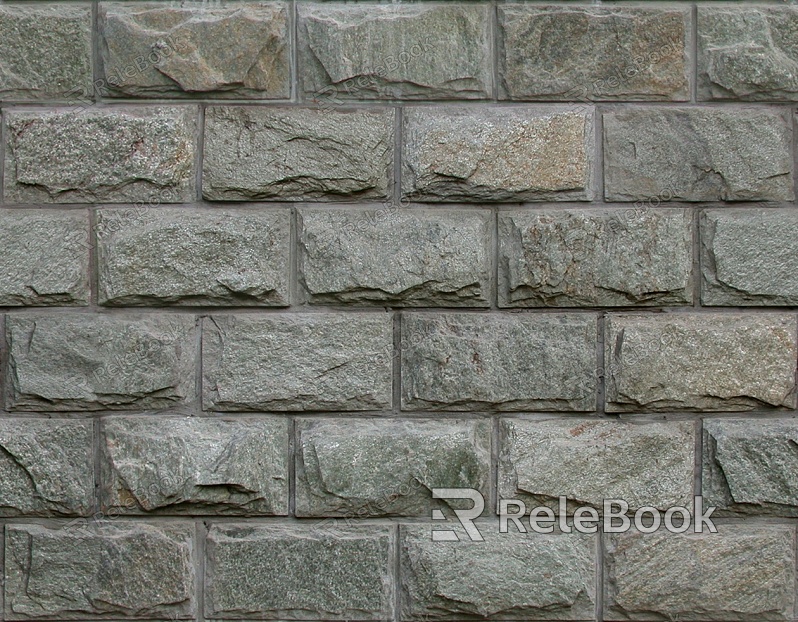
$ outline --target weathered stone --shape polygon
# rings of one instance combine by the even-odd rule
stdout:
[[[85,98],[91,88],[92,71],[91,66],[91,10],[89,5],[38,4],[6,4],[0,8],[0,101],[33,99],[74,98]]]
[[[157,107],[95,108],[84,110],[65,109],[44,112],[20,109],[5,113],[6,125],[5,200],[12,203],[121,203],[138,201],[154,204],[190,201],[194,199],[195,173],[196,109],[192,107]]]
[[[708,305],[753,306],[777,305],[784,306],[798,305],[798,243],[794,237],[798,226],[798,215],[792,210],[777,210],[759,209],[726,211],[714,210],[704,212],[701,217],[702,303]]]
[[[718,525],[718,533],[709,533],[705,526],[703,534],[675,534],[664,531],[648,534],[631,531],[609,537],[605,577],[605,620],[678,620],[688,622],[710,620],[721,622],[732,621],[793,621],[795,602],[795,533],[793,527],[777,526]]]
[[[288,513],[288,420],[274,418],[240,419],[236,421],[192,417],[166,418],[149,416],[140,417],[114,417],[103,420],[102,500],[103,511],[110,515],[122,513],[215,514],[273,514],[284,515]]]
[[[193,526],[174,523],[159,525],[113,521],[115,522],[71,523],[64,528],[51,529],[38,525],[7,525],[5,564],[6,583],[5,620],[51,619],[68,620],[115,619],[192,619],[195,611],[194,596]]]
[[[503,307],[594,306],[615,306],[687,304],[692,303],[692,215],[684,209],[562,210],[543,209],[501,213],[499,219],[499,305]]]
[[[90,422],[69,420],[21,418],[0,419],[0,516],[33,515],[87,515],[91,510],[94,491],[94,478],[92,462],[92,428]]]
[[[746,109],[686,108],[630,109],[604,114],[605,198],[612,201],[646,200],[655,203],[672,200],[697,201],[793,200],[793,171],[790,145],[792,132],[790,124],[779,111]]]
[[[336,7],[299,4],[299,63],[305,96],[330,107],[345,99],[482,99],[492,96],[491,44],[489,9],[486,5],[406,6],[394,5]]]
[[[383,198],[387,196],[392,176],[393,136],[393,110],[326,110],[295,108],[253,107],[211,107],[206,112],[205,145],[203,169],[203,195],[208,200],[353,200]]]
[[[522,499],[528,510],[540,504],[558,508],[558,497],[566,496],[568,513],[587,504],[601,510],[604,499],[624,499],[632,511],[644,506],[652,506],[664,511],[673,506],[692,507],[694,485],[695,431],[693,422],[647,423],[643,424],[602,420],[541,420],[505,419],[501,425],[499,476],[499,499]]]
[[[570,111],[566,107],[524,108],[423,107],[406,109],[404,113],[404,132],[402,188],[406,197],[421,201],[468,201],[475,202],[588,200],[592,198],[592,155],[594,139],[592,112]]]
[[[88,305],[90,296],[89,283],[89,222],[86,212],[38,210],[3,210],[0,215],[0,306]]]
[[[497,409],[503,411],[554,410],[593,411],[596,405],[596,348],[597,322],[594,316],[581,314],[535,315],[429,314],[406,314],[402,319],[402,409],[407,410],[450,410],[463,411]]]
[[[462,541],[456,542],[432,541],[431,531],[443,529],[442,525],[401,525],[401,541],[402,620],[453,620],[472,619],[509,620],[594,620],[595,598],[595,537],[581,534],[521,534],[512,529],[507,533],[500,533],[498,523],[477,523],[485,542],[471,542],[461,528],[448,524]]]
[[[288,211],[210,210],[163,208],[148,210],[139,217],[128,219],[127,211],[120,209],[100,210],[98,218],[99,299],[102,304],[119,305],[177,304],[182,305],[288,306],[289,302],[289,267],[290,215]]]
[[[8,386],[10,390],[10,409],[20,411],[55,411],[164,408],[187,402],[194,397],[196,347],[195,342],[194,318],[185,316],[72,314],[11,314],[6,320],[6,335],[9,345]]]
[[[798,516],[798,420],[705,420],[704,427],[703,477],[702,482],[704,501],[706,505],[718,507],[718,514],[731,513],[742,514]]]
[[[297,464],[297,491],[296,512],[298,516],[345,516],[350,517],[420,515],[429,517],[432,507],[438,507],[440,502],[431,500],[432,488],[471,488],[480,490],[487,499],[487,488],[490,475],[490,426],[486,420],[406,421],[353,419],[343,420],[320,419],[300,422]]]
[[[608,412],[653,411],[745,411],[763,408],[796,407],[796,317],[785,314],[675,314],[659,315],[609,315],[605,327],[605,368],[608,374],[606,408]]]
[[[371,303],[407,306],[489,306],[491,262],[491,219],[488,213],[459,211],[421,212],[394,208],[374,211],[330,210],[304,210],[300,212],[300,280],[313,303]]]
[[[158,96],[177,97],[198,94],[232,98],[286,99],[290,96],[287,12],[285,4],[276,2],[231,3],[224,6],[192,5],[166,6],[151,2],[130,4],[114,3],[101,3],[99,12],[100,48],[103,76],[100,89],[113,96],[153,97]]]
[[[656,9],[632,7],[600,7],[511,5],[499,7],[501,88],[508,99],[584,100],[668,100],[685,101],[689,98],[688,66],[685,51],[688,16],[688,9]]]
[[[215,526],[211,529],[207,542],[207,579],[205,617],[211,619],[252,618],[262,620],[389,620],[393,607],[393,589],[390,577],[393,563],[393,537],[387,527],[380,527],[336,529],[334,533],[305,526],[243,524]]]
[[[246,411],[363,410],[387,408],[391,405],[392,333],[391,315],[383,313],[313,314],[216,316],[205,321],[203,341],[204,378],[203,387],[203,405],[206,410]]]

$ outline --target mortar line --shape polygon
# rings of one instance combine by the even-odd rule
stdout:
[[[195,396],[192,410],[194,414],[202,414],[204,406],[203,401],[203,381],[204,369],[203,346],[204,337],[205,317],[201,315],[194,315],[196,335],[195,350],[196,369],[195,372]]]
[[[690,29],[688,35],[689,39],[687,49],[690,56],[688,60],[689,71],[690,104],[698,104],[697,94],[698,86],[698,11],[697,3],[692,3],[690,7]]]
[[[94,481],[92,503],[92,516],[95,516],[102,511],[102,468],[101,464],[102,456],[102,450],[103,428],[101,417],[95,417],[91,420],[92,426],[92,441],[91,446],[92,456],[93,478]]]
[[[394,205],[397,209],[402,206],[402,156],[404,135],[403,134],[403,107],[397,106],[393,108],[395,112],[394,121],[393,168],[393,187],[391,196],[393,200]]]
[[[499,311],[499,302],[498,298],[499,286],[499,268],[500,256],[498,222],[499,215],[498,211],[495,207],[491,209],[491,236],[490,240],[491,250],[490,258],[491,262],[490,270],[491,280],[489,289],[490,303],[490,310]]]
[[[401,331],[402,315],[402,311],[394,311],[392,319],[393,335],[393,346],[391,355],[392,361],[392,403],[391,412],[395,415],[401,415],[401,371],[402,348],[401,339],[402,335]]]
[[[402,619],[401,610],[402,603],[401,570],[401,523],[397,523],[393,528],[393,565],[392,563],[394,592],[393,599],[393,620],[397,622]]]
[[[593,374],[596,378],[596,413],[601,417],[606,416],[605,408],[606,392],[606,378],[608,373],[608,369],[605,365],[605,329],[606,311],[599,312],[597,320],[597,354],[596,369],[597,373]]]
[[[594,103],[593,108],[594,130],[594,139],[595,143],[593,151],[594,161],[594,165],[592,168],[593,183],[595,190],[590,204],[606,204],[604,181],[605,177],[604,152],[603,137],[604,133],[603,120],[604,108],[599,106]]]
[[[5,169],[6,147],[6,138],[7,134],[6,129],[8,109],[1,104],[0,105],[0,206],[5,206]]]
[[[290,0],[289,7],[289,21],[288,25],[289,35],[290,59],[289,65],[290,77],[289,75],[290,91],[289,96],[291,102],[296,103],[300,102],[299,76],[298,69],[298,8],[296,0]],[[305,97],[302,97],[303,102]]]
[[[703,480],[703,418],[699,418],[695,421],[694,428],[695,432],[694,463],[694,496],[702,496]],[[695,514],[695,508],[693,503],[693,511]]]
[[[296,517],[296,497],[297,491],[296,464],[298,457],[298,449],[300,446],[298,421],[296,416],[290,416],[288,424],[289,435],[288,442],[288,517]]]
[[[499,69],[500,47],[499,31],[498,6],[497,0],[492,0],[491,5],[490,26],[491,42],[490,49],[492,57],[492,83],[491,87],[492,91],[492,98],[494,102],[499,102],[499,82],[501,78]]]
[[[793,180],[793,191],[797,201],[798,199],[798,141],[796,138],[796,131],[798,131],[798,123],[796,123],[796,116],[791,106],[787,108],[789,116],[791,130],[791,144],[793,159],[792,158]],[[791,207],[795,208],[795,203],[793,200]]]
[[[702,306],[701,299],[703,272],[703,268],[701,256],[701,234],[700,230],[701,216],[703,212],[700,208],[696,207],[691,209],[692,239],[691,247],[693,256],[691,266],[693,281],[692,285],[693,307],[697,309]]]
[[[493,517],[499,514],[499,471],[501,426],[501,415],[492,415],[491,419],[490,434],[490,443],[491,453],[489,502]]]
[[[204,519],[195,519],[194,524],[194,534],[195,544],[194,548],[196,557],[195,562],[195,569],[196,575],[195,580],[196,602],[196,622],[204,622],[205,618],[205,610],[206,550],[206,541],[208,533],[208,526]]]
[[[10,355],[8,345],[6,315],[0,312],[0,413],[6,413],[10,403]]]
[[[88,232],[87,231],[88,248],[88,259],[89,263],[88,267],[89,289],[89,306],[93,308],[99,306],[99,263],[98,248],[99,238],[97,224],[99,215],[96,208],[87,208]]]
[[[195,139],[196,148],[195,161],[196,170],[195,171],[195,202],[203,201],[203,169],[204,157],[205,135],[205,118],[206,104],[200,104],[197,110],[197,135]]]
[[[307,301],[302,288],[299,283],[299,256],[300,252],[299,245],[299,222],[300,218],[297,206],[290,207],[289,244],[289,310],[299,308],[307,304]]]
[[[596,584],[596,618],[597,622],[604,622],[604,583],[605,561],[606,550],[604,540],[604,535],[600,530],[597,534],[596,547],[596,574],[595,578]]]

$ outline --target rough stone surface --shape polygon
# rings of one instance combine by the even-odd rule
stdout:
[[[72,620],[110,619],[190,619],[194,617],[193,526],[174,523],[159,525],[116,521],[83,525],[70,523],[66,528],[49,529],[39,525],[8,525],[6,533],[6,580],[5,620],[49,619]]]
[[[499,305],[505,307],[597,306],[631,306],[687,304],[692,303],[692,214],[681,209],[575,210],[556,210],[546,209],[501,213],[499,219]]]
[[[357,99],[483,99],[492,95],[489,7],[484,5],[408,6],[395,5],[331,7],[327,5],[300,5],[298,32],[299,63],[305,96],[328,106],[335,105],[337,100]]]
[[[339,201],[386,198],[391,184],[392,170],[394,112],[390,110],[325,110],[296,108],[232,107],[212,107],[206,111],[205,144],[203,171],[203,195],[208,200],[335,200]]]
[[[290,215],[288,211],[208,210],[168,208],[149,209],[138,218],[128,219],[122,208],[100,211],[98,219],[99,301],[108,305],[130,305],[175,304],[184,305],[287,306],[289,302]]]
[[[684,101],[690,98],[685,49],[688,18],[688,9],[611,8],[513,5],[501,5],[499,12],[501,50],[500,59],[503,94],[509,99],[586,100],[669,100]]]
[[[200,418],[167,418],[150,416],[140,417],[114,417],[103,420],[102,469],[102,509],[109,514],[113,513],[226,514],[271,514],[286,515],[288,511],[288,421],[284,419],[240,419],[236,421]]]
[[[704,460],[702,484],[705,504],[718,507],[718,514],[731,513],[765,515],[798,516],[798,432],[798,419],[783,420],[705,420],[704,425]]]
[[[591,178],[592,174],[591,162],[594,138],[592,112],[580,112],[564,108],[507,108],[437,107],[433,108],[407,108],[404,112],[404,128],[402,190],[412,200],[436,202],[447,201],[479,202],[588,200],[592,198]]]
[[[491,221],[488,213],[453,211],[420,212],[391,208],[375,211],[329,210],[304,210],[300,212],[300,279],[312,303],[371,303],[407,306],[489,306],[491,262]]]
[[[349,517],[430,515],[431,509],[440,503],[431,499],[432,488],[473,488],[481,491],[486,498],[490,471],[490,428],[487,420],[405,421],[352,419],[342,420],[319,419],[300,422],[297,464],[297,493],[296,512],[298,516],[345,516]]]
[[[71,305],[84,306],[89,303],[89,222],[86,212],[38,210],[3,210],[0,215],[0,306],[28,306]]]
[[[755,306],[778,305],[798,305],[798,247],[795,237],[798,226],[798,215],[792,210],[745,210],[730,211],[710,210],[701,215],[702,303],[706,305]]]
[[[5,201],[13,203],[120,203],[140,201],[152,204],[183,202],[194,200],[195,173],[194,169],[197,109],[193,107],[157,107],[95,108],[83,110],[63,109],[52,111],[13,110],[5,113],[6,132]]]
[[[499,482],[499,499],[522,499],[528,509],[545,504],[557,509],[559,496],[567,496],[567,512],[586,505],[602,509],[603,499],[624,499],[632,511],[644,506],[652,506],[664,511],[673,506],[692,507],[694,486],[695,428],[693,422],[635,423],[611,421],[571,420],[536,420],[506,419],[501,423]]]
[[[501,534],[497,523],[477,523],[486,542],[470,542],[461,529],[450,522],[436,525],[437,530],[448,526],[458,533],[459,542],[432,542],[430,525],[401,525],[402,620],[451,620],[474,619],[507,620],[594,620],[595,596],[595,538],[579,534],[521,534],[512,530]]]
[[[231,3],[225,6],[191,5],[165,6],[150,2],[133,4],[101,3],[99,15],[103,87],[112,96],[135,97],[176,97],[195,94],[216,97],[271,99],[289,98],[290,94],[289,73],[288,21],[286,5],[276,2]]]
[[[43,516],[54,515],[74,516],[88,514],[92,508],[92,499],[94,491],[94,478],[92,462],[92,428],[90,422],[50,419],[0,419],[0,516],[33,515]]]
[[[741,201],[754,200],[777,201],[793,200],[793,171],[790,145],[792,128],[779,111],[746,109],[686,108],[630,109],[604,114],[605,198],[612,201],[648,201],[657,204],[661,201],[675,200],[694,201]]]
[[[633,315],[609,315],[605,325],[605,368],[608,374],[606,409],[610,412],[649,411],[737,411],[796,406],[795,380],[796,364],[796,318],[791,314],[673,314],[653,316]]]
[[[252,618],[262,620],[388,620],[393,606],[393,589],[389,578],[393,561],[393,537],[387,527],[337,529],[333,535],[307,526],[259,525],[218,525],[211,529],[207,543],[207,566],[208,588],[206,592],[205,617],[211,619]]]
[[[321,313],[309,314],[249,316],[218,316],[205,320],[203,342],[204,380],[203,406],[208,410],[247,411],[364,410],[387,408],[391,405],[392,333],[391,315],[381,313],[358,314]]]
[[[795,535],[793,527],[777,526],[719,525],[717,534],[674,534],[663,531],[647,534],[631,531],[609,537],[607,562],[605,574],[605,620],[678,620],[688,622],[710,620],[721,622],[760,620],[765,621],[793,620],[795,605]]]
[[[8,4],[0,7],[0,101],[18,100],[67,99],[74,97],[84,97],[90,91],[92,74],[91,63],[91,8],[87,5],[62,5],[38,3],[38,5],[22,4],[18,5]]]
[[[29,314],[8,316],[6,320],[6,338],[9,344],[8,392],[10,409],[20,411],[59,411],[164,408],[184,403],[194,398],[195,364],[196,356],[194,318],[185,316],[72,314]]]
[[[421,313],[402,316],[402,410],[482,410],[521,411],[525,410],[592,411],[596,407],[595,349],[597,326],[596,317],[585,315],[528,315],[434,314]]]

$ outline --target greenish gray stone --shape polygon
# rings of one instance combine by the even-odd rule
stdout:
[[[462,5],[428,6],[421,5],[339,6],[300,4],[298,30],[299,65],[305,96],[328,106],[335,106],[339,100],[354,99],[482,99],[492,96],[491,43],[489,8],[485,5]]]
[[[564,210],[543,209],[501,213],[499,219],[499,305],[503,307],[602,306],[634,306],[688,304],[692,303],[692,214],[682,209]]]
[[[461,528],[451,522],[432,525],[402,525],[400,545],[402,604],[402,620],[452,620],[475,619],[506,620],[593,620],[595,611],[595,588],[596,546],[595,537],[577,533],[565,534],[518,533],[511,527],[508,533],[500,533],[498,522],[477,523],[485,542],[471,542]],[[432,529],[441,530],[450,527],[461,540],[454,542],[432,541]]]
[[[174,315],[149,315],[120,314],[108,315],[66,313],[45,315],[26,313],[6,317],[6,337],[9,347],[8,389],[10,394],[9,409],[17,411],[77,411],[168,408],[188,402],[194,398],[196,346],[194,317]]]
[[[112,96],[127,97],[176,97],[196,95],[231,98],[286,99],[290,96],[290,57],[287,8],[280,2],[226,3],[222,5],[166,5],[150,3],[100,3],[99,17],[102,88]]]
[[[489,306],[490,286],[491,226],[490,215],[485,213],[454,211],[419,212],[393,208],[372,211],[332,210],[302,210],[299,215],[300,237],[300,280],[312,303],[346,303],[389,304],[399,306]]]
[[[394,110],[326,110],[299,108],[251,107],[211,107],[206,112],[204,160],[203,165],[203,196],[210,200],[266,200],[289,201],[318,200],[343,201],[386,198],[391,184],[393,148]]]
[[[193,526],[179,523],[157,524],[101,521],[50,529],[40,525],[7,525],[6,530],[5,569],[6,578],[5,620],[53,619],[64,620],[128,619],[193,619],[195,614],[194,587],[195,589]]]
[[[227,515],[231,514],[286,515],[288,511],[288,463],[289,420],[273,418],[240,419],[235,421],[192,417],[167,418],[149,415],[141,417],[114,417],[103,420],[101,476],[102,508],[108,515],[154,513]]]
[[[39,111],[21,109],[5,112],[6,133],[5,200],[11,203],[115,203],[140,202],[151,204],[186,202],[194,200],[195,173],[194,169],[197,109],[193,107],[117,107]]]
[[[86,515],[91,511],[94,492],[94,476],[92,462],[92,427],[90,422],[71,420],[20,418],[0,419],[0,516],[34,515],[39,516],[65,516]]]
[[[605,367],[607,374],[606,408],[608,412],[674,411],[746,411],[764,408],[796,408],[795,382],[796,362],[796,317],[788,314],[733,314],[703,313],[698,314],[636,315],[608,315],[605,326]]]
[[[661,100],[684,101],[689,99],[688,64],[685,50],[688,28],[688,9],[672,8],[544,6],[506,4],[499,7],[501,88],[507,99],[586,100]]]
[[[608,537],[605,571],[605,619],[610,621],[621,620],[676,620],[691,622],[710,620],[721,622],[792,621],[795,610],[795,531],[793,527],[770,525],[717,525],[718,533],[709,533],[705,526],[704,534],[673,534],[662,530],[652,534],[642,534],[634,530]]]
[[[97,220],[100,303],[108,305],[150,305],[154,304],[259,306],[287,306],[289,302],[289,265],[290,215],[287,210],[272,211],[164,208],[150,209],[129,219],[127,209],[99,210]]]
[[[391,577],[392,573],[394,540],[391,530],[385,526],[338,529],[332,534],[304,525],[243,525],[217,525],[211,528],[207,543],[205,618],[211,619],[310,620],[386,620],[391,618],[394,597]]]
[[[81,211],[21,210],[2,210],[0,216],[0,306],[32,306],[67,305],[84,306],[89,304],[90,295],[89,282],[89,224],[87,212]]]
[[[306,313],[308,314],[215,316],[205,320],[203,339],[203,405],[206,410],[238,411],[373,410],[389,408],[391,403],[393,338],[391,316],[386,313]]]
[[[702,303],[706,305],[728,306],[787,306],[798,305],[798,241],[794,238],[798,227],[798,215],[792,210],[747,209],[726,211],[714,210],[704,212],[701,217]]]
[[[297,463],[297,491],[296,512],[297,516],[345,516],[349,517],[430,515],[430,511],[440,503],[431,499],[432,488],[471,488],[480,490],[487,499],[491,458],[489,421],[483,420],[448,420],[444,421],[414,420],[371,420],[355,419],[341,420],[320,419],[300,421]]]
[[[656,107],[621,110],[604,114],[605,198],[610,201],[647,201],[653,205],[672,200],[695,201],[790,201],[794,199],[791,147],[791,125],[780,111],[767,109],[675,108]]]
[[[539,410],[556,411],[593,411],[596,405],[596,353],[597,321],[594,316],[582,314],[491,315],[456,313],[435,314],[419,313],[402,316],[402,410],[509,411]]]
[[[592,196],[592,157],[594,138],[592,111],[579,111],[562,106],[541,108],[451,107],[421,107],[404,109],[404,131],[402,187],[404,195],[413,200],[435,202],[497,202],[590,200]]]
[[[719,514],[746,514],[755,515],[798,516],[798,432],[798,420],[792,419],[778,420],[718,420],[704,420],[704,440],[702,488],[705,504],[717,507]]]
[[[32,4],[4,4],[0,9],[0,101],[85,98],[91,89],[92,67],[91,24],[92,26],[91,6],[83,5],[36,3]]]

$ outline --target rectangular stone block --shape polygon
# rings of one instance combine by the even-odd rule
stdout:
[[[6,529],[5,562],[5,620],[53,619],[62,620],[138,619],[193,619],[196,609],[194,595],[195,587],[193,525],[177,523],[151,524],[116,521],[49,529],[40,525],[8,525]]]
[[[660,306],[692,303],[692,215],[685,209],[622,209],[561,210],[547,209],[503,212],[499,215],[499,305],[503,307]]]
[[[117,514],[143,514],[286,515],[288,511],[288,464],[289,420],[281,418],[251,418],[232,420],[189,417],[171,418],[149,415],[140,417],[106,417],[102,423],[101,499],[103,512],[110,516]]]
[[[661,620],[736,622],[747,621],[792,621],[795,609],[795,531],[792,527],[772,525],[718,525],[719,533],[673,534],[662,530],[652,534],[644,534],[634,531],[608,536],[605,572],[605,601],[604,618],[609,621],[624,620],[654,621]]]
[[[430,511],[442,503],[431,498],[432,488],[471,488],[480,490],[486,498],[491,469],[490,428],[488,420],[428,420],[319,419],[300,421],[298,425],[297,480],[296,516],[344,516],[348,518],[361,518],[371,516],[430,516]]]
[[[345,6],[299,4],[298,41],[300,75],[305,98],[332,108],[349,99],[483,99],[492,96],[492,61],[489,7],[485,5],[464,5],[426,6],[421,5]]]
[[[129,218],[129,210],[119,209],[99,210],[97,224],[99,276],[99,300],[101,304],[130,306],[167,305],[289,306],[290,213],[286,210],[273,211],[164,208],[149,209]]]
[[[91,8],[89,4],[36,3],[32,4],[6,4],[0,8],[0,94],[0,101],[84,98],[90,93],[92,73]]]
[[[455,526],[451,523],[400,526],[400,551],[402,602],[402,620],[452,620],[475,619],[504,620],[595,620],[596,550],[595,537],[577,533],[521,534],[511,528],[508,533],[500,533],[497,522],[477,522],[484,542],[471,542],[460,527],[452,529],[460,541],[432,541],[432,531]]]
[[[596,354],[597,322],[595,316],[586,314],[511,314],[496,315],[453,313],[438,314],[419,313],[402,316],[402,410],[506,411],[543,410],[566,411],[593,411],[596,405]]]
[[[389,109],[362,109],[330,110],[264,107],[209,107],[206,114],[203,174],[203,195],[207,200],[348,201],[386,198],[392,183],[394,111]]]
[[[331,534],[305,525],[217,525],[211,528],[207,543],[205,618],[211,619],[304,620],[388,620],[392,614],[394,597],[392,576],[394,539],[391,530],[386,526],[340,529]]]
[[[115,203],[142,202],[153,204],[194,201],[197,111],[195,107],[156,107],[112,107],[42,111],[23,109],[4,111],[6,135],[5,180],[4,193],[6,202],[24,204],[49,203]]]
[[[203,340],[203,407],[207,410],[237,411],[376,410],[390,407],[392,386],[391,378],[393,341],[391,316],[386,313],[307,313],[309,314],[216,316],[205,321]]]
[[[92,441],[93,435],[91,421],[21,418],[2,418],[0,422],[0,516],[72,516],[89,514],[93,506],[94,484]]]
[[[0,216],[0,306],[84,306],[89,304],[90,295],[89,276],[89,226],[88,213],[80,211],[25,210],[2,210]]]
[[[331,210],[303,210],[299,212],[300,281],[311,303],[328,304],[350,303],[407,306],[487,307],[490,303],[491,245],[491,215],[487,212],[402,210],[393,207],[375,211]]]
[[[205,97],[247,99],[287,99],[290,95],[290,50],[287,7],[283,2],[230,2],[223,6],[195,5],[172,6],[155,3],[103,3],[99,5],[99,43],[102,79],[97,83],[103,96],[130,97],[189,97],[197,95]]]
[[[651,201],[657,204],[662,201],[790,201],[794,199],[791,147],[792,128],[782,112],[769,109],[675,108],[646,107],[621,110],[604,114],[605,198],[610,201]]]
[[[44,315],[27,313],[6,316],[6,336],[9,353],[8,377],[9,409],[17,411],[77,411],[168,408],[191,401],[194,397],[196,347],[195,318],[181,315],[108,315],[68,313]]]
[[[766,408],[795,408],[796,338],[796,317],[789,314],[692,314],[608,315],[605,326],[605,367],[607,374],[606,408],[608,412],[671,411],[745,411]]]
[[[404,125],[402,189],[405,196],[413,201],[460,202],[584,201],[592,199],[592,190],[594,138],[592,109],[585,111],[550,106],[546,107],[434,107],[406,108],[403,113]]]
[[[507,4],[499,7],[499,26],[501,87],[504,98],[523,100],[660,100],[685,101],[689,99],[689,86],[686,43],[689,26],[688,9],[672,8],[545,6]]]

